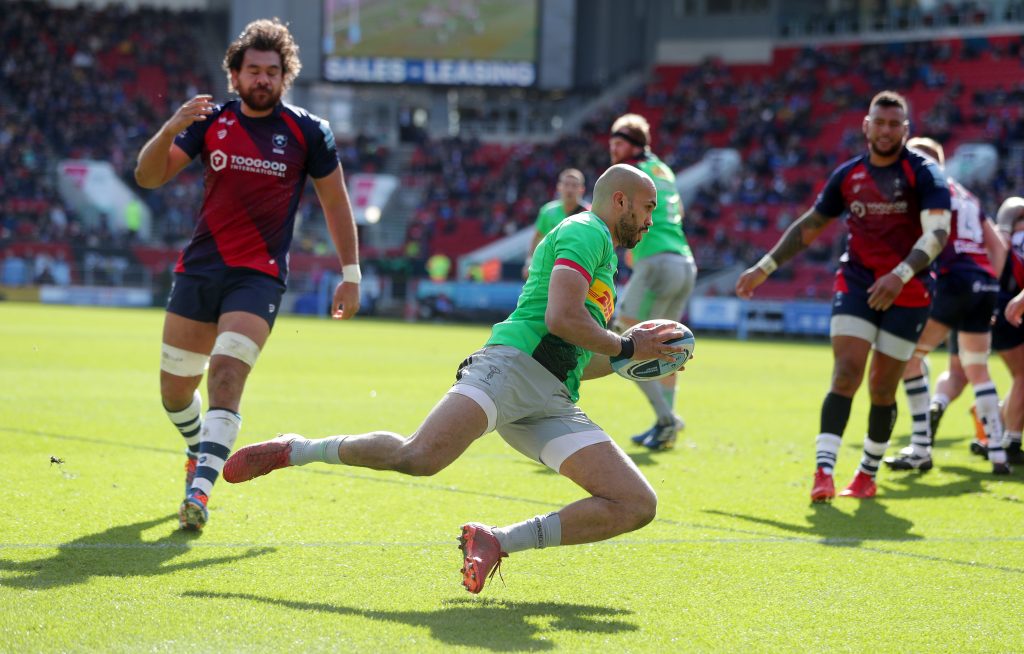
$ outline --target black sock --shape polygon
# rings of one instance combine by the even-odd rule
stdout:
[[[878,443],[886,443],[890,440],[897,416],[897,405],[879,405],[871,404],[869,415],[867,437],[871,440]]]
[[[820,432],[832,434],[842,437],[848,422],[851,410],[852,398],[839,395],[833,392],[828,392],[821,408]]]

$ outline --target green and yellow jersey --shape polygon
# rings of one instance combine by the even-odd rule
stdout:
[[[545,324],[549,285],[552,272],[558,268],[571,268],[584,276],[590,284],[585,303],[586,309],[601,327],[606,327],[614,311],[615,297],[614,277],[617,270],[617,259],[610,232],[604,221],[588,210],[560,222],[540,241],[532,259],[528,277],[515,309],[506,320],[496,324],[486,345],[504,345],[514,347],[531,356],[566,385],[573,402],[578,400],[582,373],[592,356],[591,352],[568,342],[550,333]]]

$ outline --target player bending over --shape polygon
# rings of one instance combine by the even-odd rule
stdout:
[[[650,225],[658,194],[649,176],[629,165],[615,165],[604,173],[595,184],[593,209],[563,221],[542,239],[534,255],[527,280],[515,310],[505,321],[495,324],[488,342],[459,366],[454,385],[409,438],[383,431],[310,440],[293,433],[241,449],[228,460],[223,473],[228,482],[242,482],[283,467],[318,462],[396,471],[411,475],[433,475],[450,464],[481,436],[495,430],[515,449],[579,484],[590,496],[554,512],[496,529],[473,521],[462,526],[463,586],[477,594],[504,556],[521,550],[600,541],[642,527],[654,519],[657,501],[654,491],[638,469],[605,432],[576,406],[580,381],[611,373],[609,357],[622,354],[638,359],[665,358],[683,348],[663,343],[682,334],[671,327],[636,329],[626,338],[606,329],[615,305],[616,246],[634,248]]]

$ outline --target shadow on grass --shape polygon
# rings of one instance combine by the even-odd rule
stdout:
[[[561,631],[606,634],[638,631],[638,626],[620,619],[633,613],[628,610],[598,606],[550,602],[522,602],[463,598],[446,601],[441,609],[430,611],[395,611],[364,609],[329,603],[288,600],[243,593],[222,593],[187,590],[182,596],[204,599],[242,600],[328,615],[356,616],[376,621],[386,621],[428,628],[434,639],[445,644],[497,651],[538,651],[555,649],[555,643],[542,639],[544,632]]]
[[[844,513],[828,503],[811,504],[811,512],[807,517],[808,524],[792,524],[768,518],[707,509],[705,512],[772,527],[810,538],[823,545],[845,547],[860,547],[866,540],[886,540],[907,541],[920,540],[922,536],[909,533],[913,526],[912,521],[888,514],[883,504],[874,500],[851,500],[859,503],[853,514]]]
[[[895,557],[906,558],[971,568],[979,568],[1024,575],[1024,569],[1011,566],[890,549],[880,546],[889,543],[928,542],[927,538],[921,535],[909,533],[914,524],[908,520],[889,515],[883,504],[876,500],[861,500],[854,514],[846,514],[827,503],[810,505],[812,512],[808,517],[809,525],[792,524],[770,519],[708,509],[706,513],[734,518],[784,530],[796,535],[797,539],[829,546],[854,547],[860,550]]]
[[[258,556],[272,552],[275,548],[252,548],[238,555],[220,556],[178,563],[170,562],[191,550],[191,542],[199,535],[195,532],[185,532],[177,529],[176,514],[110,528],[104,531],[83,536],[58,546],[57,553],[46,558],[19,562],[0,559],[0,573],[15,573],[0,577],[0,586],[38,590],[80,584],[98,576],[121,577],[162,575],[185,569],[192,570]],[[155,541],[142,541],[142,532],[167,521],[174,521],[174,529]]]
[[[899,499],[912,499],[953,497],[976,493],[984,494],[990,492],[983,486],[983,482],[1000,482],[1018,484],[1024,483],[1024,479],[1017,473],[1006,476],[996,476],[991,473],[990,464],[979,459],[979,464],[984,469],[979,469],[957,466],[942,465],[926,473],[893,471],[885,471],[881,482],[880,495],[884,500]],[[938,485],[916,483],[937,474],[959,477],[956,480]]]

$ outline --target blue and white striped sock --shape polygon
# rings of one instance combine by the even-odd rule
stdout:
[[[865,436],[864,442],[862,460],[859,467],[860,471],[872,477],[876,476],[880,462],[885,453],[888,446],[888,442],[877,442]]]
[[[921,376],[903,381],[912,421],[911,445],[916,456],[925,456],[930,454],[930,446],[931,442],[928,417],[929,401],[929,385],[927,377]]]
[[[197,389],[194,393],[192,401],[185,409],[172,412],[165,409],[166,414],[184,438],[186,443],[189,457],[197,457],[199,452],[200,434],[202,423],[202,398]]]
[[[206,414],[203,426],[199,448],[199,460],[191,491],[198,490],[209,496],[212,489],[232,449],[241,426],[241,416],[231,410],[211,407]]]
[[[990,381],[974,385],[975,403],[977,415],[984,428],[988,441],[988,457],[990,462],[1001,464],[1006,463],[1006,456],[1003,429],[999,408],[999,399],[994,382]]]
[[[841,437],[835,434],[829,433],[822,433],[817,436],[816,443],[816,457],[817,467],[822,468],[826,474],[832,474],[836,463],[838,453],[841,443]]]

